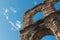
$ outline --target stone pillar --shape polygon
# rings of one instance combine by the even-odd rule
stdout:
[[[53,32],[56,37],[57,40],[60,40],[60,10],[59,12],[55,12],[54,11],[55,15],[54,14],[47,18],[48,19],[45,19],[50,21],[46,23],[46,27],[47,25]]]

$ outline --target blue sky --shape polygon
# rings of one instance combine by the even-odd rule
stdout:
[[[20,35],[19,30],[21,30],[23,27],[23,21],[22,20],[24,19],[22,19],[25,12],[29,9],[40,3],[44,1],[45,0],[0,0],[0,40],[21,40],[20,36],[18,35]],[[40,12],[34,16],[34,21],[38,21],[36,20],[43,18],[44,16],[42,13],[44,12]],[[43,38],[41,39],[44,40],[49,40],[47,39],[52,40],[56,40],[55,37],[50,35],[51,36],[46,36]],[[60,2],[59,2],[55,4],[54,6],[58,11],[60,8]],[[40,13],[40,14],[39,15],[39,13]]]

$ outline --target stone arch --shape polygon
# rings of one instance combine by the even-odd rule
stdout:
[[[38,30],[32,38],[32,40],[41,40],[44,36],[48,35],[52,35],[55,36],[52,31],[53,30],[49,29],[45,28],[46,29],[43,29],[39,31]]]
[[[60,26],[59,25],[60,23],[59,22],[60,21],[60,18],[59,17],[60,17],[60,11],[59,12],[56,12],[57,10],[55,10],[55,8],[53,6],[57,2],[60,1],[60,0],[46,0],[44,3],[40,4],[33,8],[27,11],[26,12],[23,18],[23,22],[24,22],[24,29],[21,31],[21,37],[22,37],[22,40],[38,40],[41,39],[42,37],[46,35],[55,35],[57,40],[60,40]],[[43,11],[44,12],[45,18],[39,21],[38,21],[38,23],[36,24],[34,22],[33,18],[35,14],[37,14],[37,12]],[[57,18],[57,20],[52,20],[52,18],[54,18],[54,17]],[[50,17],[50,14],[55,12],[55,14],[52,14]],[[41,28],[38,27],[39,25],[38,24],[40,24],[40,26]],[[49,28],[45,27],[44,26],[48,26]],[[44,24],[44,26],[42,27],[41,25],[43,25]],[[34,32],[34,29],[36,29]],[[58,13],[57,15],[56,13]],[[48,23],[47,21],[49,21]],[[38,26],[36,26],[37,24]],[[42,34],[41,36],[40,34]],[[34,27],[37,27],[37,28]],[[46,19],[46,18],[48,18]],[[44,23],[44,22],[46,22]],[[47,23],[45,24],[45,23]],[[30,25],[32,25],[30,26]],[[39,28],[37,29],[37,28]],[[51,28],[49,29],[49,28]],[[42,30],[40,31],[40,30]],[[33,34],[35,34],[33,35]],[[47,20],[48,19],[48,20]],[[46,21],[47,20],[47,21]],[[42,29],[41,29],[42,28]],[[35,31],[36,31],[36,32]],[[38,37],[38,38],[37,38]],[[30,39],[29,39],[30,38]]]
[[[55,12],[51,14],[43,19],[39,20],[35,23],[26,27],[22,30],[21,29],[21,34],[22,40],[40,40],[43,36],[48,35],[54,35],[55,36],[57,40],[60,40],[60,11],[56,11],[58,12]],[[46,22],[46,20],[47,20],[47,21]]]
[[[60,1],[60,0],[51,0],[53,1],[49,0],[46,0],[45,2],[37,5],[33,8],[28,10],[27,12],[26,10],[24,17],[23,16],[24,27],[28,27],[26,26],[33,24],[34,22],[33,18],[36,13],[37,15],[37,12],[43,11],[45,16],[47,16],[53,12],[55,12],[56,11],[54,7],[54,4],[59,1]]]

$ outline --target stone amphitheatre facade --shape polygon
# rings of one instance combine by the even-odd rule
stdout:
[[[43,37],[47,35],[52,35],[56,37],[56,40],[60,40],[60,10],[56,10],[54,7],[54,4],[60,1],[60,0],[48,0],[44,1],[44,2],[37,5],[31,9],[30,9],[27,11],[25,13],[24,18],[23,16],[24,27],[20,32],[21,36],[21,40],[39,40]],[[44,15],[45,17],[41,19],[36,22],[34,22],[33,18],[35,14],[39,13],[37,12],[42,12],[40,11],[44,12]]]

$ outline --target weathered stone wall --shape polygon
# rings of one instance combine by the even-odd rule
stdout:
[[[37,25],[33,24],[33,28],[31,24],[29,27],[25,28],[23,29],[25,30],[21,30],[21,36],[22,40],[40,40],[43,36],[48,35],[53,35],[53,32],[48,28],[44,27],[44,26],[43,24],[41,28],[40,25]]]
[[[43,13],[44,11],[44,15],[47,16],[51,13],[57,11],[54,7],[54,4],[58,2],[59,1],[60,1],[60,0],[47,0],[45,2],[37,5],[33,8],[28,10],[29,11],[26,11],[24,16],[23,19],[24,27],[28,27],[27,26],[34,23],[33,18],[36,13],[37,15],[37,13],[42,11]]]
[[[60,10],[59,12],[55,12],[54,15],[53,15],[49,17],[52,17],[45,20],[50,20],[50,21],[46,23],[46,26],[50,28],[53,32],[57,39],[58,40],[60,40]]]
[[[54,8],[54,4],[58,2],[59,1],[60,1],[60,0],[50,0],[46,0],[44,3],[40,4],[35,7],[31,9],[26,12],[23,18],[24,25],[24,29],[23,29],[20,31],[21,35],[21,40],[39,40],[46,35],[52,35],[56,36],[56,39],[59,40],[60,40],[60,11],[58,11]],[[43,11],[45,16],[43,19],[39,20],[35,23],[34,23],[33,19],[34,15],[38,12],[41,12],[39,11]]]
[[[21,32],[21,36],[22,40],[39,40],[46,35],[52,35],[56,36],[56,39],[59,40],[60,40],[60,17],[59,19],[60,15],[60,11],[56,12],[55,12],[44,18],[40,20],[33,24],[26,27],[22,30],[19,32]]]

